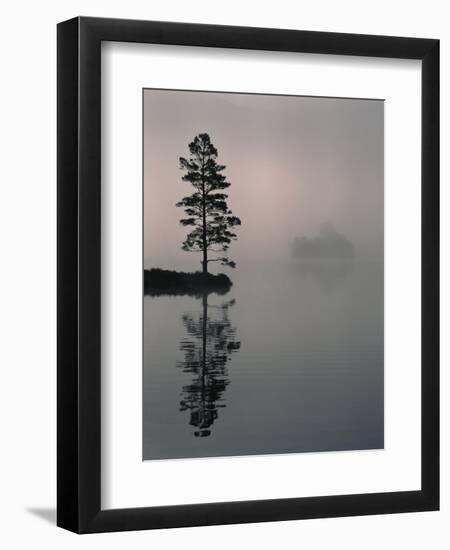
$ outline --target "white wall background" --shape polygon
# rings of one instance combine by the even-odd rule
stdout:
[[[99,544],[114,548],[202,548],[208,546],[218,550],[246,546],[264,548],[283,547],[367,549],[378,548],[447,548],[450,540],[450,485],[447,465],[450,461],[450,399],[448,395],[450,347],[450,305],[448,285],[442,285],[442,509],[439,513],[411,514],[214,527],[101,535],[78,537],[55,527],[56,411],[56,182],[56,22],[79,15],[180,21],[441,38],[442,234],[442,282],[450,279],[450,208],[449,178],[450,118],[450,21],[446,0],[408,1],[379,0],[369,3],[358,0],[319,0],[313,2],[229,0],[214,2],[210,0],[166,0],[162,2],[144,2],[136,0],[76,0],[32,2],[28,0],[5,4],[2,10],[0,112],[1,159],[0,164],[0,251],[2,262],[0,292],[1,353],[0,416],[0,541],[4,548],[25,548],[30,545],[48,548],[98,548]]]

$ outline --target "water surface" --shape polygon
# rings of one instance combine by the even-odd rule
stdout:
[[[153,459],[372,449],[384,448],[383,332],[383,262],[367,261],[316,260],[312,261],[269,263],[241,263],[230,274],[234,284],[226,295],[144,297],[143,459]]]

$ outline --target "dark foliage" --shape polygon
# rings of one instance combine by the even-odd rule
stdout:
[[[187,273],[161,269],[152,269],[150,270],[144,270],[144,294],[152,296],[165,295],[187,295],[198,296],[207,293],[225,294],[231,288],[232,283],[228,276],[224,274],[215,275],[201,272]]]
[[[176,206],[183,207],[187,217],[181,219],[180,223],[184,226],[192,228],[182,245],[183,250],[191,252],[200,252],[202,256],[202,269],[205,274],[208,270],[208,263],[217,261],[226,266],[235,267],[235,263],[229,259],[227,254],[231,241],[236,239],[236,235],[233,230],[234,226],[242,225],[240,219],[233,215],[226,202],[228,195],[222,191],[231,186],[222,173],[226,166],[216,163],[218,152],[207,133],[201,133],[189,144],[190,158],[179,157],[180,167],[185,173],[181,179],[190,183],[194,189],[193,193],[183,198]]]

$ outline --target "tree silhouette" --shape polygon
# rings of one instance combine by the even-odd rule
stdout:
[[[234,299],[217,306],[208,305],[208,297],[206,293],[202,295],[202,310],[196,315],[189,313],[183,314],[182,321],[186,328],[189,338],[181,340],[180,347],[185,355],[184,360],[178,363],[185,373],[189,373],[192,377],[190,384],[183,386],[180,411],[190,410],[190,424],[198,429],[194,432],[194,437],[208,437],[211,433],[210,428],[218,416],[218,408],[225,407],[223,400],[223,394],[229,383],[227,368],[227,363],[230,359],[233,352],[237,352],[241,346],[241,342],[236,339],[236,329],[231,323],[228,316],[228,309],[234,305]]]
[[[182,245],[182,250],[202,253],[202,273],[208,273],[208,263],[218,261],[223,265],[235,268],[235,263],[228,258],[227,253],[231,241],[236,239],[236,235],[233,231],[234,227],[241,224],[240,219],[233,215],[226,202],[228,195],[222,192],[229,187],[230,183],[222,173],[226,166],[217,163],[217,150],[211,142],[210,137],[207,133],[200,133],[189,145],[190,159],[180,157],[180,168],[185,171],[182,180],[190,183],[194,189],[192,194],[183,198],[176,206],[184,207],[187,217],[180,220],[182,226],[192,226],[193,228],[187,236]],[[221,256],[210,258],[208,253],[221,254]]]

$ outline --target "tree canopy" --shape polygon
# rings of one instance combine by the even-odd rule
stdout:
[[[182,180],[191,184],[194,191],[175,205],[184,208],[186,216],[179,221],[184,226],[193,228],[187,235],[182,245],[182,250],[202,253],[202,267],[204,273],[208,272],[208,263],[217,261],[226,266],[235,267],[235,263],[228,258],[228,250],[232,240],[238,238],[233,228],[241,224],[241,220],[233,214],[227,204],[228,195],[222,192],[231,185],[223,173],[226,166],[217,163],[218,152],[207,133],[200,133],[189,145],[190,158],[179,157],[180,167],[184,172]]]

